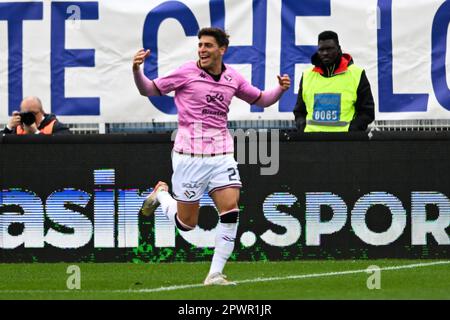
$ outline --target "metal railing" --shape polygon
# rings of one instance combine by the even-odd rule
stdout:
[[[126,133],[162,133],[171,132],[179,127],[176,122],[140,122],[138,123],[66,123],[73,134],[103,134]],[[375,120],[368,128],[378,131],[450,131],[450,119],[436,119],[434,120]],[[271,129],[277,129],[291,131],[296,131],[295,120],[240,120],[238,121],[229,121],[227,126],[231,129],[236,129],[240,128],[245,130],[250,128],[258,130]],[[4,130],[5,124],[0,124],[0,130]]]
[[[372,123],[370,127],[374,127],[380,131],[450,131],[450,119],[435,119],[433,120],[377,120]]]

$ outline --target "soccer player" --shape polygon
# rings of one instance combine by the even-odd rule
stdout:
[[[134,57],[133,64],[134,81],[142,96],[160,96],[175,91],[175,102],[178,112],[178,130],[174,145],[172,161],[173,171],[172,179],[173,197],[170,195],[167,183],[159,181],[153,191],[144,201],[142,211],[143,215],[151,215],[159,205],[170,221],[176,225],[179,230],[186,232],[193,230],[198,223],[199,209],[199,200],[207,190],[219,212],[219,222],[216,229],[215,248],[210,270],[204,282],[205,285],[228,285],[236,283],[227,280],[222,271],[233,250],[238,226],[239,207],[238,203],[241,184],[237,164],[234,158],[234,146],[232,137],[227,128],[227,116],[232,98],[236,96],[250,104],[267,107],[278,101],[283,93],[290,87],[289,75],[278,76],[279,84],[273,90],[262,91],[252,85],[230,66],[223,63],[223,57],[229,45],[228,35],[220,28],[202,28],[198,34],[198,61],[188,62],[166,76],[150,80],[143,73],[140,66],[150,54],[150,50],[140,49]]]

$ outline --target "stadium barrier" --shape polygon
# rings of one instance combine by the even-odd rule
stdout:
[[[171,132],[178,127],[177,122],[129,122],[107,123],[66,123],[73,134],[93,134],[142,133],[166,133]],[[368,130],[377,131],[450,131],[450,119],[421,119],[419,120],[376,120],[370,124]],[[265,130],[277,129],[287,131],[296,131],[295,120],[236,120],[234,121],[228,121],[228,128],[235,129],[239,128]],[[7,124],[3,123],[0,126],[0,130],[4,129]]]
[[[245,131],[246,140],[236,139],[236,150],[243,187],[240,202],[241,215],[236,247],[232,259],[241,261],[256,260],[408,258],[450,258],[450,238],[450,132],[383,132],[336,134],[302,134],[272,130],[268,132]],[[211,198],[205,194],[202,199],[199,227],[190,233],[180,233],[167,221],[159,208],[153,218],[139,215],[141,203],[157,180],[171,181],[171,134],[116,134],[110,135],[36,136],[3,136],[0,141],[0,187],[0,262],[116,261],[149,262],[210,260],[213,252],[214,230],[218,220]]]

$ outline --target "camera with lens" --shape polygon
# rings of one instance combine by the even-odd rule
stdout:
[[[21,121],[22,123],[28,126],[32,125],[36,120],[34,113],[30,112],[22,112],[20,113]]]

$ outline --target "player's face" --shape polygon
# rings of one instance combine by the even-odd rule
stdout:
[[[213,36],[203,36],[199,39],[198,48],[198,53],[201,67],[205,69],[210,71],[214,71],[218,69],[221,70],[222,63],[222,59],[225,52],[225,47],[219,47],[219,46],[216,40]]]

